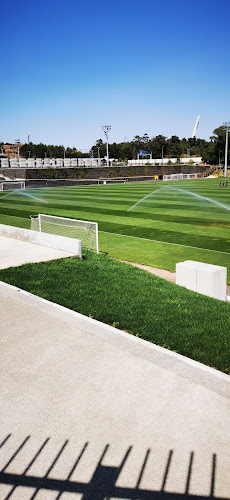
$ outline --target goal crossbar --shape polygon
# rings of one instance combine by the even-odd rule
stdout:
[[[81,239],[82,243],[82,247],[89,250],[93,250],[99,253],[98,234],[98,224],[94,222],[81,220],[49,215],[45,214],[39,214],[36,216],[30,216],[31,220],[31,230],[39,231],[66,237]]]

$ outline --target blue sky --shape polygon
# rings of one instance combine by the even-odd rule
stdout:
[[[90,148],[98,138],[103,138],[102,125],[111,124],[110,143],[133,139],[134,135],[148,133],[151,137],[160,134],[167,136],[190,137],[197,114],[201,115],[197,137],[208,139],[214,129],[225,121],[230,121],[230,87],[229,34],[230,0],[197,0],[153,1],[119,0],[110,2],[85,0],[47,1],[30,2],[26,0],[8,2],[4,2],[1,19],[1,76],[0,80],[1,102],[0,141],[11,142],[18,138],[25,142],[29,132],[33,143],[62,144],[80,149]]]

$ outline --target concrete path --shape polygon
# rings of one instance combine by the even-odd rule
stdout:
[[[128,261],[119,259],[120,261],[131,265],[135,267],[137,267],[143,270],[145,270],[154,275],[164,279],[171,282],[176,283],[176,274],[177,273],[166,270],[149,266]]]
[[[50,248],[16,239],[0,236],[0,269],[18,266],[27,263],[31,263],[45,261],[62,258],[63,257],[69,257],[74,254],[67,252]]]
[[[69,310],[2,283],[0,287],[1,346],[0,445],[0,499],[73,500],[157,499],[230,498],[230,378],[226,375],[176,354]]]
[[[167,270],[162,269],[136,263],[123,260],[120,261],[134,266],[147,271],[152,274],[159,277],[171,282],[176,283],[176,272],[172,272]],[[230,285],[226,285],[226,294],[229,298],[230,296]]]

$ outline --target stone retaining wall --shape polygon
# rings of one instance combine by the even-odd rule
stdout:
[[[67,179],[71,180],[122,178],[127,178],[147,176],[152,177],[156,175],[160,176],[181,173],[201,173],[206,167],[193,165],[151,166],[144,165],[146,166],[125,166],[103,167],[81,167],[59,168],[17,168],[0,168],[0,175],[1,175],[11,180],[18,178],[25,180],[42,179],[47,180],[52,179],[63,180]]]

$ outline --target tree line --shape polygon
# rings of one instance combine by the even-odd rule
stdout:
[[[115,143],[109,144],[109,154],[110,158],[115,158],[123,160],[136,158],[140,150],[146,151],[147,154],[151,154],[153,158],[162,158],[162,151],[164,157],[173,158],[177,158],[189,156],[200,156],[204,162],[212,164],[217,164],[224,161],[225,143],[225,132],[224,127],[220,126],[213,131],[213,134],[208,141],[198,138],[181,139],[177,136],[173,136],[170,138],[160,135],[150,138],[147,133],[142,136],[143,137],[136,135],[132,141],[128,142]],[[100,152],[101,157],[106,156],[106,144],[100,139],[98,139],[92,149],[94,157],[98,157],[98,147]]]
[[[152,155],[152,158],[162,158],[162,151],[165,158],[178,158],[185,156],[201,156],[203,161],[212,164],[224,163],[225,141],[225,130],[222,125],[213,131],[213,134],[208,141],[199,138],[179,139],[179,137],[174,135],[170,138],[160,135],[150,138],[147,133],[142,136],[136,135],[130,142],[113,143],[109,144],[109,157],[123,161],[136,158],[140,150],[146,151],[147,154]],[[91,147],[91,152],[85,153],[78,151],[76,147],[65,149],[63,145],[59,146],[55,145],[35,144],[31,142],[20,147],[20,156],[27,158],[31,157],[38,158],[69,158],[89,158],[91,154],[95,158],[106,156],[106,144],[102,139],[98,139],[95,144]],[[2,146],[4,150],[3,142]]]
[[[32,142],[23,145],[20,149],[20,156],[27,158],[31,157],[32,158],[64,158],[62,157],[71,158],[79,158],[90,157],[89,153],[84,153],[77,151],[76,147],[71,148],[69,147],[66,148],[62,145],[46,145],[42,143],[34,144]]]

